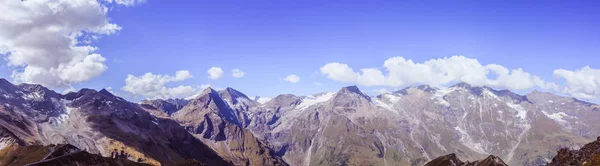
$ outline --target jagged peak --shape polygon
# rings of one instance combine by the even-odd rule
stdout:
[[[32,91],[40,91],[38,90],[46,91],[50,91],[49,89],[39,84],[32,84],[26,83],[22,83],[18,85],[17,86],[25,90]]]
[[[351,86],[343,87],[341,90],[343,91],[344,90],[357,93],[362,93],[359,88],[355,85],[353,85]]]
[[[98,92],[96,90],[87,88],[83,88],[81,89],[76,93],[93,93]]]
[[[107,90],[103,88],[103,89],[100,90],[99,93],[102,94],[106,95],[110,97],[114,97],[116,96]]]
[[[456,84],[451,86],[451,87],[456,88],[464,88],[469,89],[473,87],[469,84],[465,82],[460,82]]]
[[[205,95],[213,93],[217,94],[218,92],[212,88],[210,87],[209,87],[205,89],[196,97],[206,96]]]
[[[416,87],[416,88],[429,93],[436,93],[434,92],[438,89],[437,88],[429,86],[430,85],[420,85]]]
[[[280,104],[287,105],[292,105],[299,104],[302,100],[303,97],[294,95],[292,94],[281,94],[271,99],[265,103],[263,104],[266,105],[282,105]]]
[[[227,87],[226,89],[219,91],[219,93],[222,97],[227,98],[235,99],[240,97],[242,98],[249,99],[249,97],[243,93],[237,90],[230,87]]]
[[[407,93],[408,95],[407,90],[412,87],[408,87],[392,92],[392,94],[396,94],[407,95]]]
[[[494,90],[495,92],[494,88],[492,88],[485,86],[480,86],[472,85],[468,83],[464,82],[460,82],[454,85],[450,86],[450,88],[462,88],[471,90],[474,89],[483,90],[485,89],[490,90]]]
[[[272,99],[283,98],[291,98],[292,97],[299,98],[299,97],[293,94],[281,94],[277,96]]]
[[[96,94],[97,92],[96,90],[87,88],[83,88],[76,92],[70,92],[64,95],[65,99],[70,100],[72,100],[76,98],[83,97],[81,96]]]
[[[355,94],[368,100],[372,99],[369,96],[365,94],[361,91],[360,90],[357,86],[353,85],[354,86],[350,86],[344,87],[342,88],[338,91],[336,96],[344,95],[349,94]]]
[[[38,96],[43,98],[45,96],[53,97],[57,97],[61,96],[61,95],[52,90],[49,89],[39,84],[34,84],[22,83],[16,86],[21,90],[26,93],[35,94],[34,96]]]
[[[9,92],[9,93],[15,91],[19,89],[16,85],[13,84],[9,81],[3,78],[0,78],[0,88],[2,91]]]
[[[10,84],[11,85],[15,85],[13,84],[9,81],[4,78],[0,78],[0,85]]]
[[[537,90],[534,90],[525,95],[548,95],[557,96],[556,94],[548,92],[545,92]]]

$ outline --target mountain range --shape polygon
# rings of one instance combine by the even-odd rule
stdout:
[[[0,151],[9,148],[67,144],[93,155],[112,157],[116,153],[126,153],[124,158],[137,162],[154,165],[173,165],[191,160],[206,165],[424,165],[440,156],[471,161],[494,161],[498,159],[509,165],[547,165],[562,148],[578,149],[600,135],[600,105],[544,92],[535,91],[522,95],[506,90],[500,90],[461,83],[448,87],[413,86],[397,91],[376,96],[368,96],[355,86],[342,87],[338,92],[326,92],[308,96],[284,94],[271,98],[251,98],[232,88],[217,90],[208,87],[193,99],[144,100],[138,103],[132,103],[105,90],[82,89],[77,92],[59,94],[40,85],[24,84],[15,85],[0,78]],[[0,153],[0,159],[8,154]]]

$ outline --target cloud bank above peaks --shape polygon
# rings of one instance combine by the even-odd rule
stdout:
[[[132,5],[142,1],[131,1],[122,0],[108,1],[110,4],[105,4],[95,0],[63,0],[59,1],[43,0],[19,1],[8,0],[0,2],[0,30],[0,55],[4,55],[8,65],[12,72],[12,77],[16,82],[37,83],[53,88],[69,88],[73,84],[89,80],[102,74],[108,68],[105,64],[106,58],[95,52],[98,48],[90,44],[100,37],[113,34],[122,29],[119,25],[111,23],[107,15],[109,11],[106,5]]]
[[[129,74],[125,80],[125,86],[123,86],[121,90],[150,99],[157,99],[180,98],[185,98],[193,95],[197,93],[198,89],[191,86],[186,86],[182,85],[174,87],[166,87],[167,83],[177,82],[181,81],[186,80],[193,77],[189,71],[185,70],[181,70],[176,72],[174,76],[166,75],[161,75],[150,73],[146,73],[140,76],[136,76]]]
[[[570,95],[577,98],[588,99],[590,100],[597,99],[598,96],[600,96],[600,70],[591,68],[588,66],[582,68],[575,71],[572,71],[564,69],[558,69],[553,72],[554,76],[558,78],[564,79],[567,85],[560,91]]]
[[[575,97],[592,100],[596,98],[600,93],[600,71],[586,67],[576,71],[571,71],[560,69],[554,71],[554,75],[559,78],[565,79],[567,83],[566,87],[562,88],[555,83],[543,81],[540,77],[524,71],[520,68],[516,69],[509,69],[503,66],[496,64],[491,64],[483,65],[476,59],[469,58],[461,56],[448,57],[428,60],[421,63],[417,63],[411,60],[400,57],[395,57],[387,59],[383,64],[383,68],[363,68],[356,71],[347,64],[336,62],[325,64],[320,68],[320,72],[333,80],[346,83],[353,83],[368,86],[404,87],[419,84],[425,84],[436,87],[445,86],[451,83],[464,82],[476,86],[485,86],[494,88],[514,90],[522,90],[536,88],[568,94]]]

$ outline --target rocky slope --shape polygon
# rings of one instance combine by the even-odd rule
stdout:
[[[11,146],[4,149],[0,150],[0,165],[12,166],[29,165],[62,165],[66,166],[73,165],[114,165],[137,166],[144,166],[149,164],[138,163],[124,158],[119,159],[117,156],[113,157],[105,157],[95,154],[91,154],[85,151],[83,151],[74,146],[61,144],[62,145],[52,145],[44,146],[40,145],[20,146]],[[123,158],[127,155],[123,154]]]
[[[581,148],[576,150],[571,150],[568,148],[563,148],[559,150],[557,154],[547,166],[563,166],[574,165],[593,166],[600,165],[600,136],[593,142],[589,143],[585,145]]]
[[[1,78],[0,83],[0,126],[0,149],[11,146],[43,145],[58,144],[70,144],[93,154],[100,154],[108,157],[113,151],[123,151],[129,155],[128,159],[135,161],[141,160],[145,163],[156,165],[163,164],[170,165],[185,159],[195,159],[204,163],[226,165],[228,164],[207,146],[190,134],[174,120],[154,117],[145,111],[138,105],[124,100],[111,94],[105,90],[98,91],[86,89],[64,95],[58,94],[39,85],[20,84],[16,86]]]
[[[181,99],[169,99],[165,100],[159,99],[155,99],[157,100],[145,100],[141,102],[140,103],[141,106],[152,110],[158,110],[161,112],[151,112],[153,115],[163,117],[168,117],[172,114],[179,110],[189,103],[189,100]]]
[[[507,166],[507,164],[502,161],[499,157],[491,155],[484,159],[474,161],[470,162],[468,161],[464,162],[457,158],[455,154],[453,152],[452,154],[441,156],[425,164],[425,166]]]

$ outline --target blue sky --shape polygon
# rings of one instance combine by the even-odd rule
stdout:
[[[557,69],[577,70],[585,66],[598,69],[600,60],[600,1],[414,1],[226,1],[166,1],[148,0],[132,7],[113,5],[108,13],[111,22],[122,27],[117,33],[103,36],[93,44],[106,59],[107,70],[99,76],[84,82],[73,84],[74,88],[88,87],[97,89],[111,87],[122,96],[134,100],[141,99],[121,90],[128,73],[137,76],[147,73],[174,75],[177,70],[188,70],[194,78],[166,84],[170,87],[182,85],[198,86],[204,84],[219,88],[232,87],[249,95],[272,96],[284,93],[304,95],[327,91],[335,91],[343,86],[357,84],[353,82],[341,82],[330,79],[319,70],[324,64],[335,62],[347,64],[356,71],[361,68],[383,68],[383,63],[390,57],[401,56],[419,63],[432,59],[461,55],[477,60],[482,64],[498,64],[510,69],[520,68],[545,80],[565,84],[553,76],[553,71]],[[207,69],[214,66],[224,69],[224,76],[217,80],[208,79]],[[370,86],[358,86],[370,94],[374,89],[385,88],[392,90],[400,87]],[[282,79],[292,73],[300,77],[299,83],[288,83]],[[240,69],[246,73],[243,78],[233,78],[230,70],[235,68]],[[0,76],[10,78],[12,71],[5,66]]]

